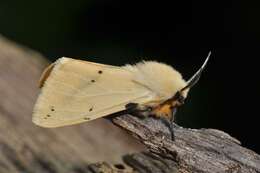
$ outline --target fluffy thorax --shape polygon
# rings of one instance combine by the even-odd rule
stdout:
[[[166,64],[157,62],[155,61],[145,61],[138,63],[135,65],[126,65],[122,67],[130,71],[134,74],[134,80],[143,85],[147,87],[154,92],[158,94],[158,96],[166,99],[170,98],[175,95],[176,92],[181,90],[182,88],[186,86],[186,81],[183,79],[181,74],[176,70],[172,67]],[[187,96],[187,92],[183,93],[185,98]]]

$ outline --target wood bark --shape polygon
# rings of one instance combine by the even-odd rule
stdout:
[[[151,153],[153,153],[163,164],[163,161],[167,160],[166,165],[169,167],[175,164],[174,168],[183,173],[194,172],[212,173],[215,172],[241,172],[245,173],[260,172],[260,156],[256,153],[246,148],[242,147],[239,141],[222,131],[214,129],[191,129],[185,128],[175,125],[174,129],[176,141],[172,141],[170,137],[170,131],[164,124],[156,119],[152,119],[141,120],[130,115],[124,115],[113,119],[114,123],[129,131],[134,136],[145,144]],[[139,172],[153,172],[155,164],[150,163],[153,169],[143,166]],[[127,157],[126,161],[128,164],[135,163],[132,158]],[[144,155],[137,154],[134,158],[142,157]],[[167,172],[165,169],[160,172]]]
[[[31,119],[31,114],[33,105],[37,96],[37,81],[43,69],[48,63],[42,55],[25,47],[16,44],[0,36],[0,148],[0,172],[29,173],[37,172],[38,173],[102,173],[131,173],[135,172],[146,173],[170,173],[175,172],[186,173],[190,172],[199,173],[230,172],[239,173],[260,172],[260,156],[252,150],[242,147],[239,141],[224,132],[214,129],[191,129],[185,128],[175,125],[174,128],[176,138],[175,141],[171,141],[169,129],[160,121],[151,118],[142,120],[130,115],[115,116],[110,118],[113,123],[124,130],[123,132],[112,125],[109,121],[101,120],[80,125],[62,128],[50,129],[39,128],[32,124]],[[137,142],[140,141],[147,149]],[[130,139],[132,135],[136,140]],[[98,153],[102,156],[97,158]],[[126,130],[130,135],[126,134]],[[122,158],[122,162],[118,158]]]

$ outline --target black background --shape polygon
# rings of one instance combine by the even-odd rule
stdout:
[[[21,1],[17,0],[5,1],[0,0],[0,33],[7,37],[41,52],[51,60],[65,56],[114,65],[120,65],[137,62],[143,59],[152,59],[170,64],[183,74],[186,80],[201,66],[209,51],[212,51],[212,56],[200,81],[191,91],[185,105],[178,112],[178,123],[186,127],[197,128],[216,128],[227,132],[241,141],[243,145],[260,153],[260,143],[259,138],[260,128],[258,124],[259,112],[258,108],[260,92],[258,71],[260,67],[258,62],[260,47],[260,1],[196,1],[168,1],[107,0],[100,1],[94,0],[54,1],[50,0],[40,1]]]

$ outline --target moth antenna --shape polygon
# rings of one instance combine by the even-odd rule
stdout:
[[[181,91],[187,90],[185,89],[190,88],[194,86],[199,80],[202,72],[205,68],[211,54],[211,50],[208,54],[208,55],[202,66],[200,68],[187,82],[187,84],[183,89],[182,87]]]

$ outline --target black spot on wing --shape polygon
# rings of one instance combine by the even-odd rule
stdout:
[[[84,120],[90,120],[90,118],[86,117],[84,117]]]
[[[99,70],[98,73],[101,74],[104,72],[101,70]]]
[[[93,107],[92,106],[89,110],[89,112],[93,111]]]
[[[94,83],[96,81],[92,79],[91,82]]]
[[[50,106],[51,111],[55,111],[54,106]]]
[[[43,118],[46,119],[47,119],[51,117],[51,116],[52,115],[48,114]]]

